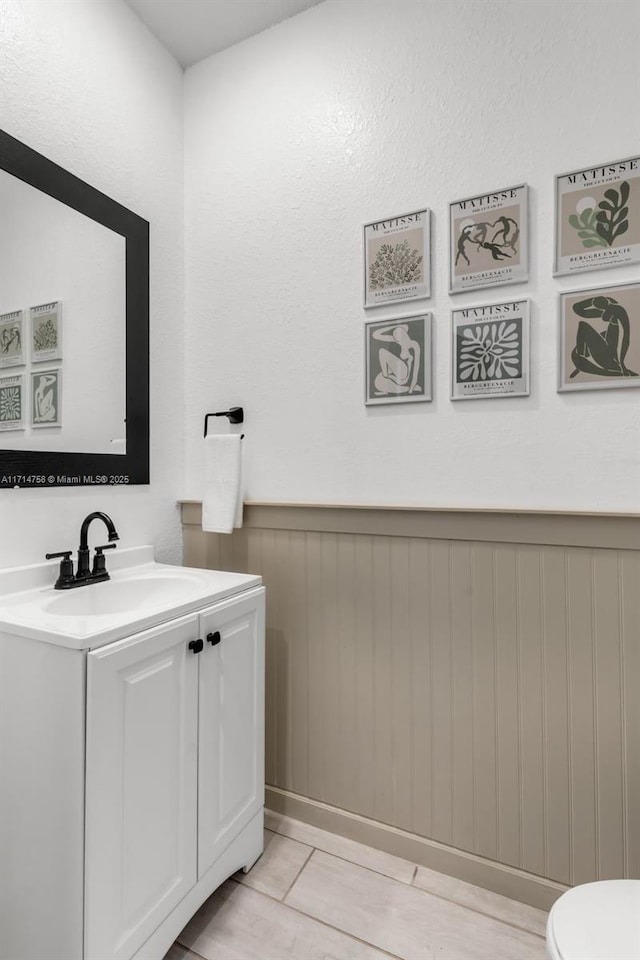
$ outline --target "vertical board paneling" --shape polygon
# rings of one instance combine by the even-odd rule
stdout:
[[[238,537],[223,534],[218,536],[218,556],[217,561],[221,569],[235,571],[235,546],[238,541]]]
[[[569,743],[567,623],[566,574],[566,551],[561,548],[542,548],[542,581],[541,590],[545,702],[544,730],[545,754],[545,796],[547,868],[549,877],[566,884],[570,881]]]
[[[498,792],[497,807],[498,829],[498,860],[518,867],[521,861],[520,774],[519,706],[520,690],[518,619],[516,565],[516,550],[510,546],[497,545],[495,549],[494,606],[496,613],[496,645],[497,653],[496,676],[496,719],[498,730]]]
[[[532,873],[545,875],[545,838],[543,731],[543,675],[541,629],[541,614],[540,549],[522,545],[517,552],[517,582],[519,609],[520,665],[520,695],[521,783],[522,867]]]
[[[322,535],[318,533],[307,533],[307,552],[308,644],[308,669],[307,673],[308,695],[308,759],[307,763],[309,795],[320,800],[324,800],[323,768],[324,764],[324,729],[326,709],[324,702],[323,680],[324,676],[324,662],[326,658],[322,602]]]
[[[456,542],[451,545],[451,605],[450,609],[452,642],[453,714],[453,845],[471,851],[474,846],[474,818],[473,811],[474,789],[473,739],[472,616],[471,545],[463,542]]]
[[[192,565],[260,573],[267,587],[266,782],[563,883],[587,882],[599,878],[640,875],[640,551],[499,543],[247,527],[226,538],[185,526],[185,562]]]
[[[391,612],[391,664],[392,670],[391,683],[392,717],[391,725],[392,745],[393,823],[406,830],[411,830],[412,770],[411,747],[411,702],[410,697],[412,665],[412,649],[410,631],[409,590],[409,541],[405,538],[390,538]]]
[[[357,809],[357,713],[356,678],[358,667],[356,641],[356,624],[355,539],[352,534],[339,537],[337,546],[338,552],[336,575],[338,587],[337,632],[338,654],[338,728],[339,744],[335,759],[338,782],[338,795],[341,799],[341,805],[349,809]]]
[[[622,629],[622,648],[623,654],[621,682],[623,698],[624,734],[623,739],[624,824],[626,868],[624,875],[640,879],[640,743],[640,552],[632,555],[627,554],[619,575],[621,589]]]
[[[263,530],[251,529],[247,531],[247,572],[263,575],[262,543],[263,535]]]
[[[335,761],[341,749],[341,733],[339,725],[339,656],[338,623],[337,535],[332,533],[322,534],[321,555],[322,650],[321,662],[322,686],[323,734],[322,750],[323,754],[323,800],[334,805],[340,805],[339,777],[339,765]]]
[[[412,791],[412,831],[425,836],[432,835],[432,782],[432,703],[433,699],[429,585],[430,575],[429,542],[412,538],[409,543],[409,597],[411,657],[412,666],[408,693],[411,709]]]
[[[571,882],[575,884],[592,881],[597,875],[595,762],[594,713],[594,658],[592,605],[593,599],[592,564],[591,552],[585,550],[573,550],[568,552],[568,575],[567,586],[569,617],[569,650],[570,768],[572,829],[571,834],[571,853],[572,867]]]
[[[616,551],[602,551],[600,555],[593,557],[594,571],[594,618],[596,757],[598,876],[604,879],[613,879],[621,876],[624,871],[622,805],[622,756],[620,638],[620,593],[618,585],[618,555]]]
[[[274,555],[275,535],[273,531],[261,531],[261,550],[260,571],[266,587],[266,608],[265,669],[265,724],[270,733],[266,740],[265,761],[265,782],[277,784],[278,762],[280,729],[278,725],[277,704],[277,641],[278,619],[278,586],[274,568]]]
[[[392,648],[390,539],[375,537],[373,543],[373,635],[374,713],[373,720],[374,742],[374,818],[383,822],[393,822],[393,789],[391,772],[393,763],[391,726],[392,722],[391,674],[392,670],[391,652]]]
[[[291,769],[286,788],[301,795],[306,795],[308,791],[308,776],[307,769],[309,752],[308,741],[308,664],[307,577],[306,536],[304,532],[292,531],[290,535],[290,546],[287,591],[287,603],[290,633],[289,653],[290,661],[290,714],[289,721],[291,740]]]
[[[210,538],[202,534],[200,528],[190,525],[183,526],[183,562],[193,567],[202,568],[213,567],[213,565],[208,565],[207,558],[208,543]]]
[[[493,550],[491,544],[474,544],[472,559],[472,612],[471,616],[473,644],[473,707],[474,755],[473,759],[475,794],[474,799],[474,851],[491,859],[497,859],[497,783],[496,750],[495,655],[494,580]]]
[[[276,600],[275,613],[277,619],[272,632],[272,652],[275,676],[273,708],[276,720],[277,738],[277,746],[275,760],[275,783],[283,787],[288,784],[291,765],[291,667],[290,658],[291,632],[289,623],[290,607],[288,602],[289,590],[289,558],[290,536],[289,531],[275,531],[269,564],[272,574],[272,583],[276,591]]]
[[[450,612],[451,604],[450,545],[443,541],[432,541],[430,545],[430,631],[432,643],[432,796],[433,838],[445,843],[452,843],[453,780],[452,773],[452,713],[453,709],[451,663],[452,630]]]
[[[220,535],[213,534],[208,537],[206,541],[207,545],[207,566],[217,569],[222,569],[220,562]]]
[[[233,548],[233,571],[242,572],[248,569],[247,563],[248,557],[248,543],[251,532],[245,527],[234,532],[234,535],[230,538]]]
[[[356,652],[357,671],[355,679],[357,756],[356,805],[353,809],[371,818],[374,814],[374,786],[376,774],[374,745],[375,729],[374,718],[376,707],[374,688],[374,620],[373,597],[373,538],[369,536],[357,536],[355,544],[355,593],[356,619],[354,640]]]

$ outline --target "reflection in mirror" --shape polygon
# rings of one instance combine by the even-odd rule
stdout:
[[[149,224],[143,218],[0,129],[0,488],[105,484],[149,484]]]
[[[0,411],[0,449],[125,454],[125,237],[5,172],[0,170],[0,385],[7,383],[6,377],[22,379],[22,412],[19,429],[8,429],[7,417],[12,411]],[[38,311],[31,309],[46,304],[52,307]],[[50,332],[49,343],[41,334]]]

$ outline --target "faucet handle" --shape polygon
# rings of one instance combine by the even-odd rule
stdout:
[[[67,561],[70,557],[72,552],[71,550],[68,551],[57,552],[51,553],[45,553],[45,559],[49,560],[52,559],[63,558]]]
[[[45,554],[46,560],[61,558],[58,578],[55,584],[55,589],[63,589],[73,583],[74,579],[73,561],[70,559],[72,551],[65,551]]]
[[[91,577],[102,576],[106,579],[108,579],[106,568],[105,558],[103,552],[105,550],[116,548],[117,544],[113,543],[108,544],[95,547],[95,552]]]

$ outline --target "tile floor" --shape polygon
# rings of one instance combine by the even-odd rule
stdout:
[[[164,960],[376,960],[395,958],[413,960],[546,960],[544,941],[546,916],[545,912],[289,818],[266,811],[265,852],[248,874],[237,873],[210,897],[184,929]]]

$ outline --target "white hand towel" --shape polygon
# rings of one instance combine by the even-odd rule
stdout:
[[[205,489],[202,506],[202,530],[208,532],[231,533],[235,527],[242,527],[241,455],[243,450],[240,435],[214,434],[204,438],[205,448]]]

